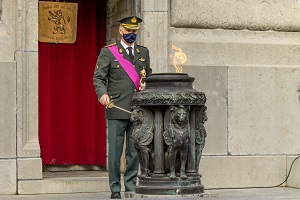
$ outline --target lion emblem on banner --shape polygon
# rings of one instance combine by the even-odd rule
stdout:
[[[54,29],[53,35],[54,34],[58,34],[56,33],[64,34],[66,33],[65,26],[68,23],[70,23],[70,16],[67,14],[63,14],[62,10],[59,10],[55,11],[49,11],[50,18],[49,16],[47,19],[55,24]]]

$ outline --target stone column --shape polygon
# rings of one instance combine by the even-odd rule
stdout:
[[[169,22],[170,21],[169,14],[169,10],[170,4],[169,0],[164,0],[160,1],[154,0],[141,0],[141,16],[143,19],[142,27],[139,35],[140,35],[141,44],[145,46],[149,49],[150,53],[151,62],[150,64],[153,69],[153,73],[157,73],[170,72],[170,69],[174,69],[169,67],[168,66],[168,61],[169,57],[168,50],[168,44]]]
[[[154,125],[155,123],[154,132],[154,144],[155,158],[154,175],[164,174],[164,158],[163,139],[163,115],[162,110],[161,108],[158,108],[154,109]]]
[[[19,14],[20,13],[17,26],[17,39],[18,37],[14,58],[17,65],[17,127],[17,177],[18,185],[17,189],[19,194],[36,193],[42,193],[42,186],[41,182],[42,178],[42,161],[40,157],[40,147],[38,137],[38,0],[24,0],[20,1],[16,1],[15,9],[19,8]]]
[[[193,105],[190,110],[190,135],[188,159],[187,168],[186,172],[192,174],[190,173],[196,174],[195,165],[195,124],[196,126],[195,119],[195,108]]]

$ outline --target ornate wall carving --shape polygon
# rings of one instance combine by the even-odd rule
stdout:
[[[171,26],[179,28],[189,28],[212,29],[231,29],[238,30],[245,29],[255,31],[264,31],[269,30],[291,32],[300,31],[300,2],[295,0],[232,0],[191,0],[187,1],[183,0],[178,0],[174,1],[171,1]]]

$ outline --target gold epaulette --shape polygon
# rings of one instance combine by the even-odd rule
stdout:
[[[107,47],[113,46],[117,44],[115,43],[114,43],[104,46],[104,48]]]

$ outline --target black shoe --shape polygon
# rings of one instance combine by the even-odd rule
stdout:
[[[111,199],[121,199],[121,195],[120,192],[112,192],[111,195]]]

